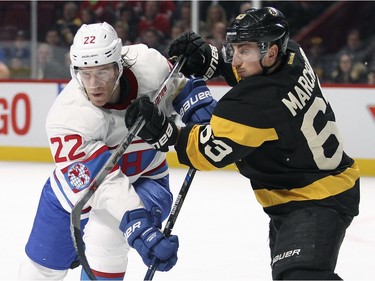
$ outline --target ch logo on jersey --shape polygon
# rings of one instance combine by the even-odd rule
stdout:
[[[87,187],[90,182],[91,176],[89,169],[83,164],[81,163],[76,163],[70,167],[67,174],[71,188],[77,190],[81,190]]]

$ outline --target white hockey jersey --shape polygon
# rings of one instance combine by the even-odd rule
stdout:
[[[120,81],[120,86],[127,88],[127,94],[124,101],[120,105],[99,107],[93,105],[89,100],[76,81],[72,79],[56,99],[47,117],[46,128],[51,150],[56,166],[50,178],[52,188],[60,203],[66,211],[71,212],[72,208],[80,197],[83,190],[87,188],[109,157],[111,152],[117,147],[128,131],[125,125],[124,118],[127,107],[133,99],[143,95],[154,95],[170,71],[171,66],[167,59],[154,49],[150,49],[145,45],[139,44],[123,47],[122,53],[129,62],[131,68],[124,68],[124,72]],[[102,183],[89,202],[85,212],[91,208],[106,209],[119,221],[127,210],[143,207],[142,201],[136,193],[132,185],[139,177],[146,177],[154,179],[162,178],[168,174],[168,168],[165,158],[165,154],[155,150],[148,144],[136,137],[127,149],[121,159]],[[168,114],[173,113],[170,99],[163,106],[163,110]],[[169,91],[174,92],[181,81],[177,79]]]

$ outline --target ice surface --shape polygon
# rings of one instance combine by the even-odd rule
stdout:
[[[197,172],[173,230],[173,234],[178,234],[180,239],[179,262],[170,272],[156,272],[153,280],[215,281],[220,280],[271,280],[270,262],[268,244],[268,219],[255,199],[248,180],[234,171],[219,171],[214,172]],[[0,198],[0,208],[1,236],[0,243],[1,271],[0,280],[15,280],[19,264],[24,255],[24,247],[30,231],[43,184],[53,169],[53,164],[35,163],[0,162],[0,185],[3,192]],[[374,264],[373,258],[375,251],[375,210],[374,206],[375,190],[375,178],[362,178],[360,215],[356,217],[347,232],[346,238],[342,246],[336,270],[345,280],[375,280],[372,268]],[[134,249],[129,256],[129,265],[125,280],[143,280],[147,269]],[[188,169],[172,169],[171,174],[171,185],[173,193],[177,195]],[[80,269],[70,270],[66,280],[79,280]]]

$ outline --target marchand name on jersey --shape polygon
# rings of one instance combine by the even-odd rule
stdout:
[[[288,94],[289,99],[285,98],[281,100],[289,110],[294,117],[297,113],[296,110],[302,110],[311,96],[316,83],[316,78],[315,74],[304,53],[301,48],[301,52],[305,60],[305,67],[302,72],[302,75],[298,79],[298,84],[294,86],[294,91],[290,91]]]

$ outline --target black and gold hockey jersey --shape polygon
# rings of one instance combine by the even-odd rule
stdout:
[[[285,214],[296,208],[312,205],[320,205],[329,206],[344,214],[357,215],[359,200],[359,170],[354,160],[344,152],[343,143],[337,128],[334,113],[328,101],[324,98],[318,79],[301,48],[295,42],[289,41],[287,55],[281,67],[275,72],[269,75],[252,76],[242,80],[219,100],[209,125],[194,125],[183,128],[176,146],[180,162],[200,170],[211,170],[235,163],[241,174],[250,179],[256,198],[270,216]]]

